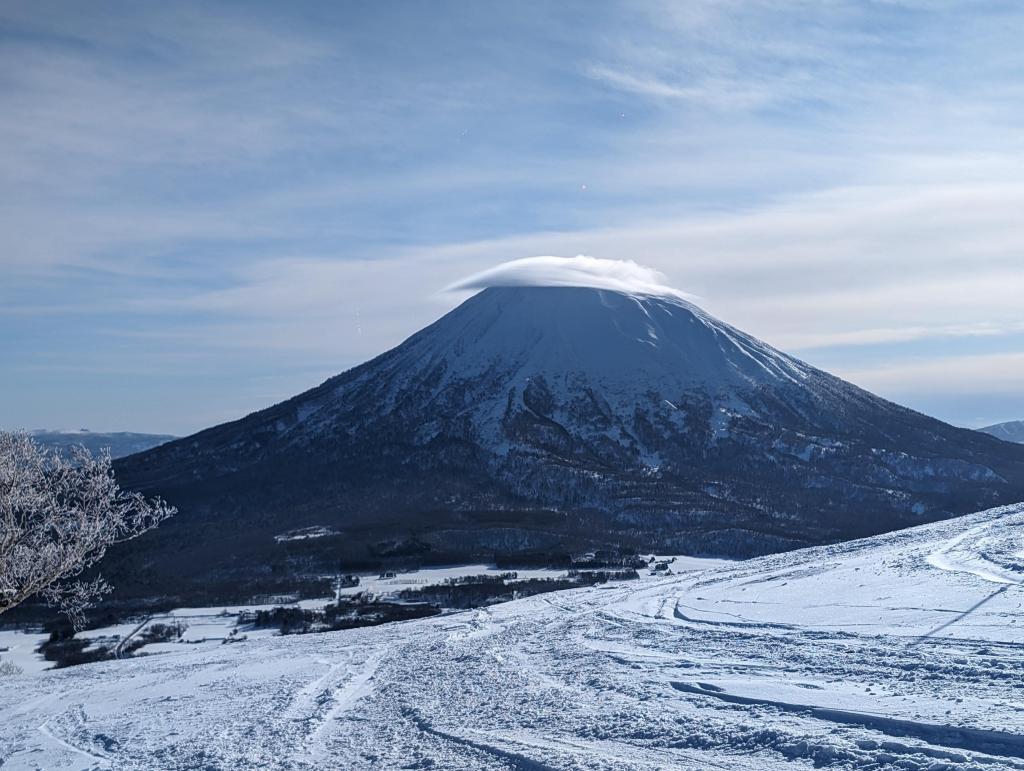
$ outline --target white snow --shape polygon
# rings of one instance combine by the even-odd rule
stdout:
[[[253,629],[240,622],[240,616],[283,606],[307,609],[320,609],[336,600],[334,596],[294,601],[286,597],[275,603],[176,608],[165,613],[157,613],[130,622],[85,630],[77,634],[76,638],[91,641],[87,648],[103,645],[110,647],[126,644],[155,624],[182,624],[186,629],[177,641],[145,644],[135,654],[194,652],[196,645],[208,647],[215,646],[230,638],[243,635],[249,639],[277,634],[275,629]],[[517,577],[512,582],[531,579],[564,577],[567,570],[549,568],[503,569],[491,564],[480,563],[431,567],[399,573],[389,577],[375,572],[356,573],[360,580],[358,585],[336,589],[339,596],[353,596],[364,592],[383,600],[395,600],[401,591],[443,584],[450,579],[484,575],[495,576],[515,572]],[[0,628],[0,663],[11,662],[26,673],[40,672],[53,666],[35,650],[50,636],[45,633]],[[655,557],[659,560],[672,560],[672,571],[697,570],[729,562],[699,557],[669,555]]]
[[[491,286],[412,338],[381,363],[391,374],[387,392],[376,397],[380,411],[393,410],[396,398],[414,388],[424,404],[462,394],[466,400],[463,413],[484,445],[500,454],[508,449],[502,421],[508,409],[510,384],[516,389],[517,404],[529,386],[540,383],[551,396],[551,418],[585,432],[590,430],[571,413],[588,405],[586,394],[598,395],[611,425],[595,430],[602,439],[619,436],[618,443],[634,449],[640,462],[650,466],[662,462],[638,442],[614,433],[617,429],[628,435],[641,400],[651,399],[677,424],[684,419],[673,406],[684,393],[703,393],[730,412],[751,413],[737,394],[761,387],[785,388],[796,382],[812,387],[825,376],[803,363],[714,318],[677,295],[656,295],[564,286]],[[727,434],[730,415],[716,412],[716,436]],[[436,426],[425,421],[422,439],[428,438]],[[362,385],[355,381],[342,387],[356,392]]]
[[[276,535],[274,538],[276,542],[280,543],[294,541],[306,540],[337,535],[337,531],[325,526],[311,526]]]
[[[1024,504],[855,542],[732,563],[666,577],[555,593],[437,618],[335,633],[257,639],[190,652],[94,664],[10,679],[0,687],[0,759],[4,768],[184,768],[691,769],[850,768],[865,769],[1024,769],[1024,588]]]
[[[35,653],[36,649],[49,638],[49,634],[38,632],[28,632],[20,630],[6,629],[0,631],[0,663],[8,663],[14,665],[26,674],[30,674],[42,671],[50,667],[52,663]],[[0,687],[2,687],[2,680],[0,680]]]

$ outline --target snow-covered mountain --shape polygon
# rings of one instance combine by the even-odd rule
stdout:
[[[858,541],[765,557],[702,571],[549,594],[426,620],[332,633],[251,639],[201,650],[196,645],[156,644],[154,656],[54,670],[12,679],[0,691],[0,764],[3,768],[230,769],[616,769],[874,769],[878,771],[999,771],[1024,768],[1024,712],[1020,705],[1024,644],[1020,604],[1024,570],[1020,558],[1024,506],[1013,506]]]
[[[897,406],[783,353],[712,317],[681,298],[578,287],[488,287],[396,348],[282,404],[121,461],[118,468],[123,483],[165,496],[182,511],[177,518],[132,545],[139,564],[160,565],[162,553],[197,577],[232,565],[232,576],[275,561],[299,560],[297,543],[284,552],[273,536],[300,527],[321,527],[336,535],[304,542],[304,564],[357,564],[401,556],[422,560],[462,560],[501,553],[619,547],[746,555],[858,537],[1024,499],[1024,450]]]
[[[981,431],[1003,440],[1018,443],[1024,443],[1024,420],[1019,421],[1011,421],[993,425],[979,429]]]
[[[81,445],[94,454],[108,449],[112,458],[119,458],[150,449],[175,439],[173,435],[166,435],[125,432],[94,432],[87,429],[63,430],[38,429],[28,432],[37,443],[57,450],[66,451],[72,447]]]

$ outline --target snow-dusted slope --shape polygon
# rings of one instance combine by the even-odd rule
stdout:
[[[5,769],[160,768],[726,769],[815,768],[910,769],[1024,769],[1024,587],[1024,506],[1014,506],[842,545],[815,548],[656,581],[558,593],[435,619],[347,632],[248,641],[202,653],[169,654],[48,672],[5,682],[0,691],[0,753]]]
[[[490,286],[389,352],[274,407],[124,460],[116,468],[123,485],[162,495],[180,509],[178,516],[114,555],[118,589],[147,596],[222,579],[255,580],[264,565],[297,558],[326,569],[394,558],[429,562],[488,560],[496,553],[555,552],[616,548],[747,556],[877,533],[1024,499],[1024,449],[904,409],[782,353],[676,297],[579,287]],[[273,537],[283,531],[316,527],[339,535],[282,549]]]
[[[1006,441],[1020,443],[1024,443],[1024,420],[1001,423],[979,429],[981,431]]]
[[[388,362],[390,368],[408,381],[416,380],[443,362],[445,374],[432,383],[432,399],[454,384],[479,378],[500,379],[500,386],[523,385],[532,377],[545,377],[555,395],[563,400],[573,396],[573,379],[581,379],[607,394],[632,398],[649,390],[680,393],[696,388],[717,391],[804,382],[814,374],[812,368],[721,322],[686,301],[672,296],[647,296],[572,287],[492,287],[476,295],[446,317],[410,339]],[[393,386],[397,392],[406,384],[399,380]]]

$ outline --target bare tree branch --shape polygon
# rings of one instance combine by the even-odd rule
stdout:
[[[141,494],[121,490],[113,477],[109,453],[93,456],[83,447],[73,448],[70,457],[44,449],[24,433],[0,433],[0,614],[38,593],[67,614],[77,628],[84,620],[83,611],[111,588],[101,577],[85,582],[73,580],[104,556],[109,545],[132,539],[177,512],[160,499],[148,501]]]

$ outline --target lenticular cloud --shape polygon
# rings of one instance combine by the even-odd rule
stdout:
[[[513,260],[467,277],[448,287],[448,291],[480,289],[491,287],[526,286],[572,286],[602,289],[645,295],[671,296],[689,298],[689,296],[666,285],[664,275],[655,270],[638,264],[631,260],[610,260],[580,255],[575,257],[538,256]]]

